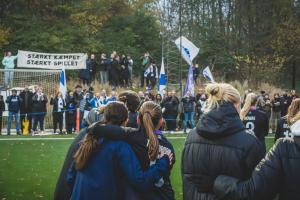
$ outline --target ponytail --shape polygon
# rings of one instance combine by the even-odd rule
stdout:
[[[250,111],[251,107],[251,106],[255,106],[257,101],[257,97],[256,94],[252,93],[249,93],[246,97],[244,106],[243,107],[241,110],[240,115],[240,119],[243,120],[244,120],[249,111]]]
[[[155,133],[154,135],[155,128],[153,124],[152,119],[150,112],[145,112],[143,115],[142,119],[142,123],[146,131],[148,139],[149,139],[148,152],[149,159],[152,161],[156,159],[158,154],[159,146],[158,138],[157,140]]]
[[[147,136],[149,141],[148,144],[148,155],[150,160],[152,161],[156,160],[159,150],[159,142],[154,132],[156,127],[158,126],[159,122],[162,118],[162,114],[161,107],[152,101],[148,101],[144,103],[143,103],[139,111],[139,119],[141,120],[141,124],[144,128],[146,131]]]
[[[96,135],[92,134],[87,134],[83,141],[82,142],[79,149],[77,151],[74,156],[74,158],[76,162],[76,169],[78,170],[82,170],[87,164],[89,160],[92,155],[99,147],[100,146],[99,143],[98,139],[99,139]]]
[[[229,102],[233,104],[236,104],[240,102],[241,100],[240,94],[239,93],[236,88],[235,89],[232,85],[225,83],[211,83],[206,86],[205,90],[208,95],[207,106],[208,110],[210,110],[218,106],[220,102],[225,101],[225,102]]]

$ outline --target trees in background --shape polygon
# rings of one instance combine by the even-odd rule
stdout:
[[[19,49],[49,52],[104,52],[109,53],[114,50],[131,54],[136,60],[148,49],[160,62],[161,45],[160,32],[164,32],[170,41],[179,36],[179,13],[181,7],[182,30],[183,34],[201,48],[200,53],[195,61],[202,66],[211,65],[215,74],[222,77],[226,80],[243,80],[247,79],[251,82],[263,81],[281,84],[290,77],[292,69],[300,64],[300,0],[133,0],[6,0],[0,0],[0,48],[15,52]]]
[[[201,48],[200,53],[196,61],[204,66],[208,64],[213,65],[214,72],[224,77],[225,80],[231,80],[236,79],[243,80],[248,79],[252,82],[265,81],[276,83],[282,83],[291,73],[290,67],[299,61],[300,36],[299,32],[300,28],[300,0],[160,0],[160,6],[167,11],[164,16],[165,23],[167,28],[175,30],[171,35],[175,35],[179,25],[179,20],[180,2],[182,10],[182,23],[183,35],[185,35]]]

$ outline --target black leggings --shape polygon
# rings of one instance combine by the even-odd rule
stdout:
[[[57,128],[57,124],[58,124],[60,132],[61,133],[62,133],[63,125],[63,112],[54,112],[53,115],[53,123],[54,133],[56,132]]]

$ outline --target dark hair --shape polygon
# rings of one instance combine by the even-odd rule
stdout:
[[[87,164],[92,154],[98,150],[100,146],[99,141],[99,137],[96,133],[90,132],[89,132],[83,140],[81,144],[79,149],[77,151],[74,156],[74,158],[76,162],[76,169],[79,170],[83,169]],[[108,124],[118,125],[119,126],[123,124],[127,120],[128,116],[128,111],[125,106],[124,103],[116,101],[117,102],[111,102],[104,107],[104,112],[103,110],[104,117],[104,121]],[[104,123],[102,122],[97,122],[93,124],[90,126],[94,126],[99,123]],[[89,130],[93,130],[93,128],[89,128]]]
[[[119,94],[118,99],[120,101],[124,102],[127,107],[129,111],[134,112],[136,112],[138,110],[140,103],[140,98],[136,92],[128,90],[129,91],[125,91]]]

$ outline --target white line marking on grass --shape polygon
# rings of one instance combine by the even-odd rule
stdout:
[[[71,140],[75,139],[73,137],[69,138],[36,138],[33,137],[29,138],[0,138],[0,141],[31,141],[35,140],[39,141],[44,140]],[[172,137],[167,137],[167,138],[172,140],[179,139],[185,139],[187,138],[182,136],[178,137],[174,137],[170,136]],[[274,137],[266,137],[266,139],[274,139]]]
[[[75,138],[0,138],[0,141],[26,141],[41,140],[72,140]]]

